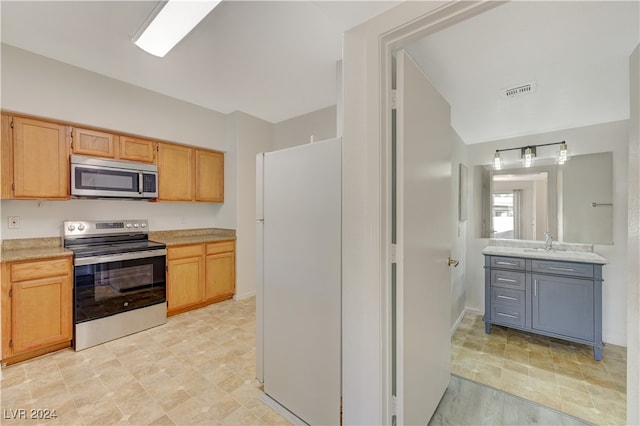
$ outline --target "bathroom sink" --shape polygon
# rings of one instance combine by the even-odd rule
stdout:
[[[559,250],[553,249],[547,250],[544,248],[524,248],[523,251],[528,252],[556,252]]]

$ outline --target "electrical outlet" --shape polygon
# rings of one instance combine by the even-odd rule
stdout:
[[[18,216],[9,216],[8,221],[8,227],[11,229],[16,229],[20,228],[20,217]]]

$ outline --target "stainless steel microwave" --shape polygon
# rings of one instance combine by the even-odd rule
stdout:
[[[80,198],[84,197],[93,198],[121,198],[150,199],[158,197],[157,165],[129,161],[105,159],[76,155],[71,155],[71,196]]]

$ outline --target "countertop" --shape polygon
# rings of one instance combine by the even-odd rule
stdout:
[[[149,240],[163,243],[170,247],[179,245],[196,244],[221,241],[234,240],[236,239],[235,230],[219,228],[203,228],[199,229],[176,230],[168,231],[155,231],[149,233]]]
[[[48,237],[44,238],[32,238],[3,240],[0,252],[0,263],[69,256],[73,256],[73,252],[65,248],[61,244],[61,238],[57,237]],[[150,231],[148,235],[150,240],[164,243],[168,246],[203,243],[232,240],[236,239],[235,230],[231,229],[217,228],[202,228],[198,229],[173,230],[165,231]]]
[[[480,252],[485,255],[492,255],[518,257],[549,260],[554,260],[585,263],[608,264],[607,259],[591,251],[577,251],[553,249],[549,251],[544,250],[534,247],[519,247],[501,246],[489,245]]]
[[[0,252],[0,263],[58,257],[72,256],[73,252],[61,246],[61,240],[58,236],[51,238],[35,238],[8,240],[2,241],[2,249]]]

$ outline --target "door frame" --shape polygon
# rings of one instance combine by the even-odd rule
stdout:
[[[393,352],[392,331],[393,327],[392,264],[395,260],[395,254],[392,254],[392,215],[393,203],[392,194],[393,186],[392,119],[395,100],[393,96],[393,69],[394,63],[393,54],[414,41],[429,35],[505,3],[503,0],[492,2],[462,2],[448,3],[414,20],[408,21],[379,37],[379,52],[380,122],[380,134],[381,199],[380,243],[381,303],[381,385],[381,413],[383,424],[393,424],[393,418],[398,410],[392,394],[393,366],[392,350]]]

